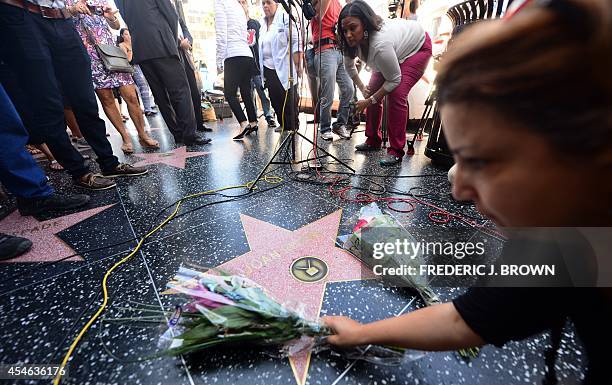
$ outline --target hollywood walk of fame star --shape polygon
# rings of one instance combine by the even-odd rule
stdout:
[[[218,266],[219,270],[230,273],[243,275],[258,283],[274,298],[280,303],[293,304],[298,303],[303,304],[303,314],[308,319],[318,319],[327,282],[347,281],[373,278],[372,273],[356,258],[340,248],[334,246],[342,211],[339,210],[295,231],[291,231],[242,214],[241,219],[251,251]],[[304,350],[289,358],[291,367],[299,385],[303,385],[306,379],[311,355],[310,351]]]
[[[44,221],[39,221],[35,218],[31,216],[21,216],[16,210],[0,222],[0,232],[27,238],[33,242],[32,248],[26,253],[17,258],[1,261],[3,263],[26,262],[53,261],[58,260],[69,255],[75,254],[74,250],[58,237],[54,235],[105,210],[114,205],[108,205],[52,219]],[[84,259],[79,256],[75,256],[65,260],[68,261],[80,261]]]
[[[184,169],[187,158],[201,156],[210,154],[210,152],[187,152],[185,145],[169,152],[163,153],[142,153],[134,154],[134,156],[145,159],[132,165],[137,167],[160,163],[172,166],[177,168]]]

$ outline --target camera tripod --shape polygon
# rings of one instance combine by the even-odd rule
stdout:
[[[299,132],[299,123],[298,126],[288,130],[286,135],[267,163],[263,168],[249,189],[252,191],[271,165],[293,165],[313,161],[317,162],[319,158],[318,154],[320,150],[324,155],[321,157],[329,157],[348,169],[353,173],[357,172],[344,162],[319,146],[309,138]],[[293,27],[291,11],[291,6],[293,1],[289,0],[286,9],[289,16],[288,41],[289,73],[289,88],[287,92],[293,92],[294,82],[293,71],[294,65],[292,56],[293,46],[292,35],[293,37]],[[315,153],[314,158],[308,158],[304,160],[296,160],[296,144],[297,136],[313,145]],[[279,160],[275,160],[279,153],[288,146],[290,146],[290,161]],[[289,107],[292,112],[291,116],[296,116],[295,105],[296,104],[293,100]],[[287,122],[280,122],[283,126],[281,132],[284,133],[285,129],[284,124]]]

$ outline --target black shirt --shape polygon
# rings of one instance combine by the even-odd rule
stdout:
[[[568,318],[574,323],[577,334],[585,348],[589,361],[585,384],[612,384],[604,375],[612,361],[608,350],[612,345],[612,290],[595,287],[598,274],[598,262],[591,244],[579,230],[572,228],[532,228],[528,229],[513,229],[497,263],[504,264],[554,264],[557,269],[554,277],[526,277],[522,278],[508,277],[496,277],[480,283],[479,287],[472,287],[463,295],[453,301],[458,312],[473,331],[490,344],[500,346],[511,340],[521,340],[548,330],[561,329]]]
[[[612,384],[609,373],[612,360],[609,349],[612,345],[612,296],[610,289],[592,288],[507,288],[473,287],[453,301],[458,312],[473,331],[488,343],[498,346],[512,340],[520,340],[553,328],[557,325],[562,325],[568,317],[575,324],[576,332],[584,346],[589,362],[584,384]]]

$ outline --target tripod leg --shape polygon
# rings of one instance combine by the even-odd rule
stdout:
[[[349,135],[349,139],[353,137],[352,136],[354,132],[358,126],[356,125],[351,125],[351,130]]]
[[[249,188],[249,191],[253,191],[255,188],[257,184],[261,179],[269,167],[273,162],[276,157],[280,152],[287,144],[290,140],[293,142],[293,136],[294,135],[290,134],[285,137],[271,157],[270,159],[261,171],[253,183]]]
[[[424,128],[432,108],[432,105],[427,105],[425,109],[419,122],[417,130],[414,135],[412,139],[407,142],[408,147],[407,152],[408,155],[414,155],[414,144],[420,134],[422,135]],[[408,128],[409,120],[407,120],[406,128]]]
[[[358,113],[356,117],[355,111],[355,107],[358,100],[357,95],[357,88],[355,84],[353,82],[353,87],[354,91],[353,95],[352,108],[350,108],[349,113],[349,125],[351,126],[351,130],[349,135],[349,139],[353,137],[352,136],[355,130],[359,125],[362,122]]]
[[[318,150],[322,151],[325,155],[326,156],[330,157],[340,164],[347,168],[355,174],[355,170],[339,159],[322,148],[318,146],[317,145],[316,147],[314,142],[302,134],[298,132],[294,134],[299,136],[304,140],[310,143],[315,147],[315,151],[319,151]]]

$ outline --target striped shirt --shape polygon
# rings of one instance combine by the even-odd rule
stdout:
[[[253,57],[252,52],[248,44],[247,19],[244,10],[237,0],[215,0],[215,7],[216,48],[216,59],[217,67],[222,68],[225,59],[238,56]]]

